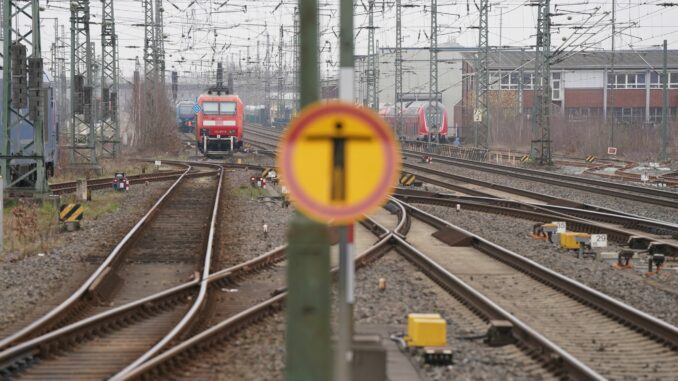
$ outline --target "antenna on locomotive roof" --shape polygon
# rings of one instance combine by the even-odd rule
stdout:
[[[216,80],[216,86],[209,88],[208,93],[210,95],[215,91],[217,95],[226,94],[226,95],[231,94],[232,90],[232,78],[229,74],[229,86],[224,88],[223,81],[223,66],[222,62],[217,63]]]

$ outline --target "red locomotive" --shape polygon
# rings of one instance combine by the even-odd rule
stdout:
[[[210,88],[207,93],[199,96],[198,101],[199,109],[197,115],[196,129],[197,145],[204,155],[222,155],[241,148],[243,144],[244,106],[240,98],[233,94],[233,78],[229,75],[227,88],[223,84],[223,69],[222,64],[218,62],[216,86]]]
[[[446,109],[442,104],[438,104],[439,112],[439,117],[442,122],[438,129],[438,123],[435,123],[435,103],[432,108],[428,101],[412,101],[414,102],[404,103],[402,115],[402,130],[397,133],[401,138],[428,141],[435,141],[437,137],[439,142],[446,142],[448,133],[448,114]],[[395,115],[395,107],[391,105],[380,109],[379,113],[394,129],[396,128]]]
[[[199,148],[202,153],[206,155],[209,153],[214,154],[229,152],[233,151],[242,147],[243,141],[243,125],[244,107],[242,102],[237,95],[226,95],[204,94],[198,97],[198,105],[201,107],[197,117],[197,123],[196,134]]]

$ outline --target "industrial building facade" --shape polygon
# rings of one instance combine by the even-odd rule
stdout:
[[[564,53],[553,58],[551,79],[553,115],[574,123],[582,123],[593,119],[606,120],[612,116],[620,126],[653,126],[661,121],[663,100],[661,77],[663,66],[663,50],[647,50],[643,51],[618,51],[613,55],[611,51]],[[489,53],[490,87],[490,112],[494,115],[509,115],[530,117],[533,99],[534,52],[518,51],[497,51]],[[472,53],[465,53],[462,65],[463,80],[461,101],[455,105],[455,124],[461,125],[463,130],[469,131],[473,124],[474,96],[475,92],[474,71],[476,56]],[[669,110],[671,119],[675,119],[678,102],[678,51],[671,49],[668,53],[669,91]]]

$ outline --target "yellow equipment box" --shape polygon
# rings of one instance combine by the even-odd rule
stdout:
[[[409,346],[420,347],[441,347],[447,345],[446,336],[446,321],[438,314],[408,314],[408,335],[406,340]]]
[[[561,248],[570,249],[576,250],[580,248],[580,243],[587,239],[590,240],[591,235],[587,233],[573,232],[565,232],[560,234],[560,244]]]

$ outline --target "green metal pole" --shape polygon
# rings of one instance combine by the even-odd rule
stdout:
[[[301,214],[296,214],[291,224],[288,235],[287,264],[287,276],[288,294],[286,308],[286,381],[326,381],[331,379],[332,370],[330,338],[330,292],[331,280],[330,273],[329,240],[327,227],[312,221]],[[318,11],[317,0],[299,0],[300,31],[300,74],[300,103],[302,108],[317,101],[319,97],[318,32]]]
[[[663,161],[667,160],[667,152],[668,130],[668,93],[668,83],[667,60],[667,40],[663,40],[663,71],[662,76],[663,96],[662,119],[662,124],[660,134],[660,146],[659,161]]]

